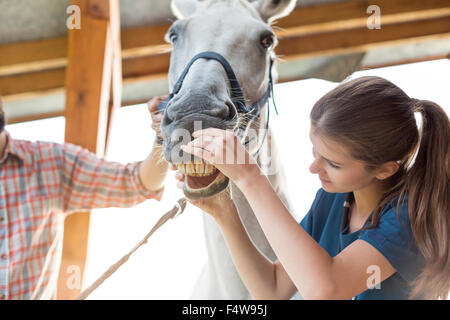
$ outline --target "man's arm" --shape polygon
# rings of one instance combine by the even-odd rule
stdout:
[[[164,159],[162,155],[162,147],[156,142],[155,142],[151,152],[147,158],[140,164],[139,169],[139,176],[143,185],[147,190],[152,191],[158,191],[163,187],[168,168],[168,163]]]
[[[156,138],[151,153],[141,164],[139,168],[139,176],[145,188],[150,191],[156,191],[162,188],[167,173],[168,163],[163,159],[161,131],[161,121],[164,115],[158,110],[158,106],[167,96],[162,96],[160,97],[156,97],[148,102],[148,109],[152,119],[152,128],[156,134]]]
[[[163,190],[163,184],[167,173],[168,165],[162,156],[162,146],[155,141],[152,150],[147,158],[143,161],[125,165],[100,159],[86,150],[70,144],[62,145],[62,207],[65,212],[97,208],[114,207],[130,207],[150,198],[161,199]],[[159,97],[151,100],[148,106],[152,119],[152,128],[156,131],[156,135],[160,136],[160,122],[163,115],[157,111],[157,106],[165,97]]]

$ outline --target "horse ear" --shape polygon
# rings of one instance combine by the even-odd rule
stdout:
[[[297,0],[257,0],[252,3],[253,5],[260,14],[261,17],[265,22],[270,23],[277,19],[284,17],[288,15],[292,12],[295,7]]]
[[[197,0],[172,0],[171,4],[171,8],[173,13],[178,19],[182,19],[187,17],[193,14],[197,9],[201,3],[201,1]]]

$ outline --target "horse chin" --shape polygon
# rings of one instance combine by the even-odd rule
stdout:
[[[186,197],[192,200],[196,200],[201,199],[212,197],[217,194],[223,191],[228,187],[229,183],[229,179],[218,170],[214,174],[204,177],[198,177],[186,175],[184,180],[183,191]]]

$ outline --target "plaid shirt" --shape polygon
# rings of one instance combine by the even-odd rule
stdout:
[[[0,161],[0,299],[55,299],[59,269],[61,260],[64,219],[67,214],[74,211],[84,211],[96,208],[115,207],[130,207],[150,198],[161,199],[163,190],[156,192],[149,192],[143,187],[138,175],[138,162],[125,165],[106,161],[97,157],[85,149],[71,144],[60,144],[45,142],[34,142],[14,140],[6,132],[7,142],[5,155]]]

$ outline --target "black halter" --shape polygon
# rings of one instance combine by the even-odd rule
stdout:
[[[232,67],[224,57],[218,53],[207,51],[195,55],[188,64],[174,86],[172,93],[170,93],[168,97],[158,105],[158,109],[162,112],[166,109],[169,102],[180,90],[184,80],[190,68],[197,59],[212,59],[218,61],[224,68],[230,82],[231,90],[231,99],[237,109],[238,113],[246,114],[249,120],[252,121],[259,116],[263,105],[268,102],[271,95],[273,96],[273,82],[272,73],[273,59],[270,60],[269,73],[269,79],[268,88],[260,99],[249,108],[245,103],[245,98]],[[266,128],[267,132],[269,120],[269,109],[268,114]],[[249,141],[246,142],[248,145]]]

